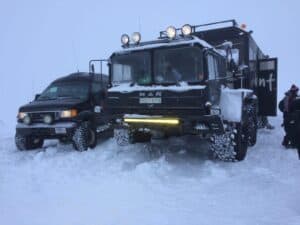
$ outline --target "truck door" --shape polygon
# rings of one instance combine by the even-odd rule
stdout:
[[[258,60],[258,66],[257,70],[256,91],[258,97],[259,115],[264,116],[276,116],[277,114],[277,62],[277,58],[270,58],[268,59],[264,59]]]
[[[107,116],[107,111],[105,105],[107,84],[108,64],[108,60],[104,59],[99,59],[101,60],[90,60],[89,65],[89,72],[93,74],[94,74],[94,80],[92,84],[92,101],[94,114],[95,118],[95,122],[97,126],[105,124],[108,121]],[[99,71],[98,73],[96,72]]]
[[[219,72],[218,62],[216,56],[210,53],[209,53],[206,55],[207,59],[207,63],[208,81],[209,99],[210,102],[214,105],[214,104],[218,104],[220,99],[220,82],[218,78],[219,78]]]

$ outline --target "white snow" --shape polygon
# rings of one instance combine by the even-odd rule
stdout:
[[[5,123],[1,120],[0,121],[0,139],[2,138],[9,137],[11,136],[11,132],[15,129],[10,128],[12,127],[7,127],[7,124]]]
[[[96,149],[81,153],[60,145],[56,146],[56,142],[49,142],[44,149],[25,152],[16,151],[12,137],[0,140],[0,224],[11,225],[64,225],[68,224],[77,225],[112,225],[116,224],[129,225],[165,225],[169,224],[176,225],[188,224],[203,225],[219,224],[226,225],[252,225],[256,224],[269,225],[298,225],[300,220],[300,164],[295,150],[285,150],[280,144],[283,133],[280,124],[282,119],[278,118],[270,122],[275,123],[276,129],[271,131],[267,130],[260,131],[257,146],[250,148],[246,160],[238,163],[228,163],[209,160],[206,154],[188,154],[188,148],[198,148],[190,142],[181,142],[174,139],[170,141],[178,151],[174,152],[165,152],[161,157],[150,157],[143,144],[139,144],[120,148],[113,140],[109,140],[100,145]],[[166,151],[171,148],[166,144],[160,147]]]
[[[242,110],[243,98],[247,96],[247,94],[249,94],[253,92],[252,90],[246,89],[236,89],[222,88],[221,93],[220,103],[221,113],[223,117],[224,120],[232,121],[233,122],[237,122],[241,121],[242,114]]]
[[[173,85],[165,86],[159,85],[147,86],[143,86],[137,85],[131,86],[130,83],[122,83],[114,86],[107,91],[112,92],[118,92],[127,93],[137,91],[163,91],[161,90],[167,91],[182,92],[190,90],[199,90],[204,89],[207,87],[203,85],[189,85],[185,82],[179,82],[179,85]]]

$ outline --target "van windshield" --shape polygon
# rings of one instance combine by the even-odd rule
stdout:
[[[66,98],[77,99],[86,100],[88,99],[89,89],[89,83],[87,82],[60,82],[62,83],[57,82],[59,83],[54,83],[52,84],[44,90],[37,100],[39,101],[48,100],[53,100],[61,98]]]

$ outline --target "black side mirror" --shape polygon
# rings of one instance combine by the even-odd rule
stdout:
[[[42,94],[36,94],[34,100],[37,100],[40,96]]]
[[[98,97],[99,101],[101,101],[106,98],[106,92],[104,91],[99,91],[97,94],[97,99]]]

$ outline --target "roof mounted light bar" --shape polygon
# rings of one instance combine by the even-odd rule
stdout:
[[[221,21],[210,23],[198,25],[191,26],[189,25],[191,28],[191,34],[196,33],[194,32],[200,31],[200,28],[206,27],[210,27],[223,24],[229,23],[232,24],[228,27],[236,27],[238,26],[237,22],[233,19],[231,20],[227,20]],[[161,39],[168,38],[167,33],[166,31],[160,31],[160,35],[159,38]],[[176,32],[183,31],[183,27],[189,24],[185,24],[182,28],[176,28]],[[181,36],[184,36],[182,33]],[[229,26],[225,26],[223,27],[227,27]],[[220,28],[219,26],[218,28]]]

